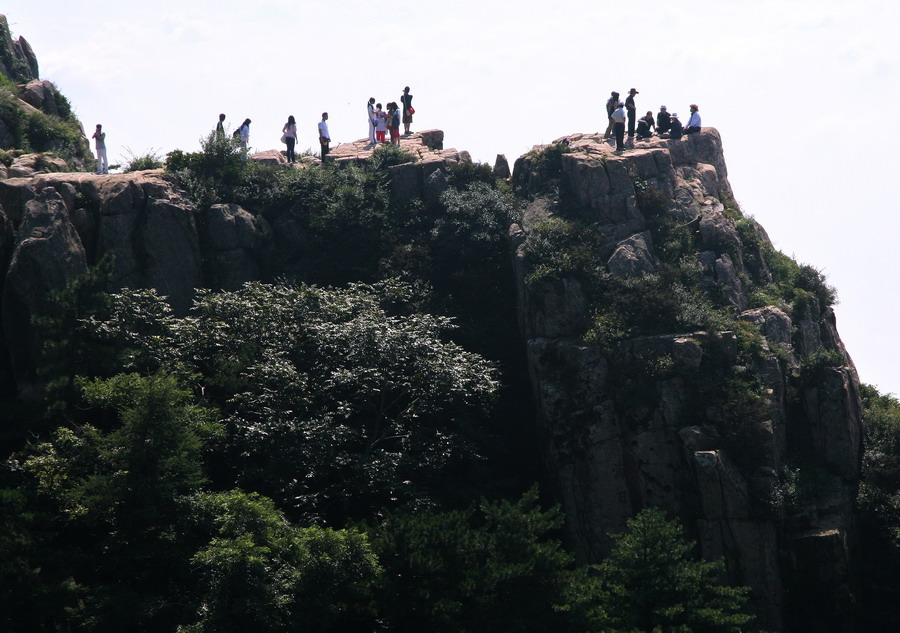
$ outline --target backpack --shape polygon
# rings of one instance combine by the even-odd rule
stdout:
[[[240,127],[234,131],[232,135],[233,140],[234,139],[240,139],[241,133],[241,129]]]

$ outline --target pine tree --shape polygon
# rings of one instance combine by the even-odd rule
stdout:
[[[628,521],[626,532],[614,536],[616,544],[611,556],[598,568],[602,606],[600,630],[613,632],[680,633],[738,633],[751,617],[741,612],[749,588],[720,586],[717,581],[723,570],[724,562],[696,560],[691,557],[692,545],[685,540],[681,526],[677,522],[668,520],[663,511],[650,507]]]

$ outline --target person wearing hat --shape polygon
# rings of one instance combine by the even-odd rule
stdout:
[[[617,108],[611,116],[613,122],[614,132],[616,140],[616,151],[623,151],[625,147],[624,143],[625,125],[626,114],[624,109],[625,103],[620,101]]]
[[[683,128],[682,124],[679,119],[677,113],[672,113],[670,119],[670,125],[669,138],[676,139],[680,139],[683,135]]]
[[[661,105],[659,113],[657,114],[656,125],[657,132],[661,135],[669,132],[670,126],[670,116],[665,105]]]
[[[636,113],[636,107],[634,99],[634,96],[639,93],[635,88],[631,88],[628,96],[625,101],[625,107],[627,111],[628,125],[628,134],[629,138],[633,137],[635,133]]]
[[[699,109],[696,104],[691,104],[690,107],[691,115],[687,125],[684,129],[684,134],[690,134],[699,133],[701,130],[701,119],[698,111]]]

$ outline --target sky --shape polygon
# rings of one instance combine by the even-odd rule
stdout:
[[[572,133],[605,130],[604,103],[611,90],[638,89],[637,110],[655,112],[663,104],[686,120],[690,103],[698,103],[704,126],[716,127],[722,136],[731,185],[743,210],[759,220],[778,249],[821,270],[838,292],[837,325],[862,380],[885,393],[900,394],[900,335],[897,331],[900,210],[898,202],[900,129],[900,49],[896,34],[900,3],[874,0],[824,0],[648,2],[485,0],[361,2],[346,0],[172,1],[6,0],[2,7],[15,37],[23,35],[38,57],[42,79],[50,79],[67,96],[88,132],[102,122],[111,164],[150,152],[195,151],[222,111],[229,127],[251,117],[251,145],[258,150],[276,148],[288,114],[297,117],[301,148],[317,148],[317,121],[328,110],[332,145],[366,137],[365,104],[371,95],[383,104],[398,99],[404,86],[410,86],[416,112],[412,130],[443,129],[446,146],[469,151],[475,160],[491,163],[502,153],[512,162],[532,147]]]

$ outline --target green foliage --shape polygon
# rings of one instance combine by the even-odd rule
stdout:
[[[628,522],[627,532],[613,536],[616,543],[611,556],[598,567],[597,581],[603,609],[595,612],[596,630],[622,633],[668,631],[687,633],[740,632],[751,617],[741,612],[750,589],[740,587],[726,587],[716,583],[725,568],[721,560],[715,562],[694,560],[690,555],[693,546],[685,540],[680,526],[675,521],[669,521],[661,510],[649,507]]]
[[[862,481],[857,502],[860,529],[859,550],[860,578],[865,580],[860,592],[858,613],[861,630],[893,630],[900,627],[900,615],[896,608],[900,595],[900,492],[900,401],[893,395],[881,394],[873,386],[861,385],[865,430]]]
[[[178,580],[184,577],[189,553],[179,541],[183,497],[194,493],[206,479],[203,469],[203,442],[219,433],[209,411],[192,403],[192,399],[170,376],[125,374],[110,379],[83,382],[84,405],[95,423],[56,429],[49,439],[25,451],[18,462],[40,497],[51,503],[68,546],[56,560],[47,580],[71,578],[69,591],[78,602],[65,619],[88,630],[108,630],[124,621],[144,630],[171,630],[183,609]]]
[[[126,173],[137,171],[157,169],[161,168],[165,165],[161,157],[156,150],[151,149],[144,153],[139,155],[134,154],[127,146],[125,149],[127,156],[124,160],[125,165],[123,171]]]
[[[348,290],[324,290],[308,286],[269,285],[253,283],[234,293],[198,292],[193,317],[155,320],[165,311],[154,307],[152,295],[130,292],[115,296],[111,319],[95,325],[100,333],[124,344],[143,346],[134,359],[144,368],[167,367],[196,373],[207,396],[222,404],[228,414],[228,461],[242,485],[265,492],[310,518],[329,516],[334,519],[366,513],[369,509],[421,496],[420,486],[450,464],[471,457],[471,450],[461,433],[467,420],[485,409],[497,388],[488,362],[441,338],[451,325],[448,319],[424,314],[390,317],[379,302],[396,298],[389,286],[352,285]],[[149,323],[158,336],[141,335]],[[144,301],[150,310],[134,311]]]
[[[385,569],[378,595],[379,608],[388,630],[401,632],[426,631],[454,633],[462,631],[469,633],[504,631],[565,631],[568,619],[561,610],[574,577],[570,571],[571,558],[551,535],[563,524],[558,508],[541,511],[535,487],[518,501],[480,502],[464,510],[438,513],[421,511],[390,514],[372,530],[372,543]]]
[[[381,144],[372,152],[371,165],[376,172],[382,172],[393,166],[411,162],[415,160],[415,155],[409,151],[401,148],[401,146],[393,144]]]
[[[450,166],[448,173],[448,182],[454,187],[458,189],[463,189],[478,183],[492,187],[496,187],[496,178],[494,177],[492,168],[489,164],[463,161]]]
[[[191,559],[194,570],[200,575],[198,622],[178,628],[183,633],[219,633],[257,631],[264,633],[303,630],[327,632],[345,630],[348,626],[371,619],[369,590],[381,571],[365,536],[356,532],[330,530],[317,527],[299,528],[288,523],[271,501],[258,495],[233,491],[223,493],[198,495],[192,499],[192,520],[204,534],[205,545]]]
[[[560,142],[547,145],[538,150],[533,150],[525,155],[531,159],[531,169],[544,179],[551,179],[560,177],[562,166],[562,155],[570,152],[569,144]]]
[[[670,203],[670,199],[656,184],[648,180],[636,179],[634,183],[636,200],[638,207],[645,218],[650,218],[664,214]]]

